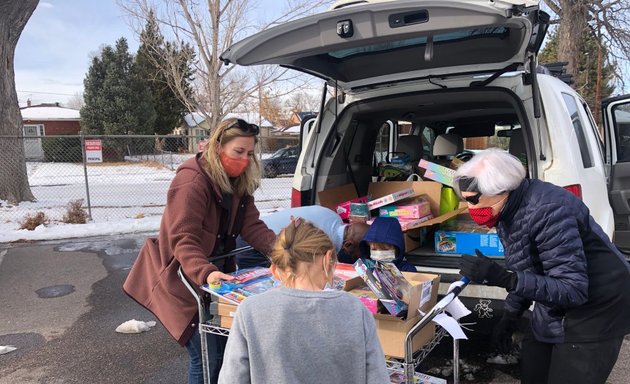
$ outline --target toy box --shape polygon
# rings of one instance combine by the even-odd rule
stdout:
[[[442,184],[431,181],[408,182],[398,181],[391,181],[389,182],[374,182],[369,184],[368,189],[368,195],[375,197],[385,196],[405,189],[412,188],[414,192],[413,197],[425,195],[424,197],[428,202],[432,213],[434,217],[423,222],[414,223],[413,226],[409,226],[405,232],[405,251],[408,252],[419,247],[422,243],[418,240],[420,237],[420,232],[419,228],[438,224],[458,215],[466,209],[460,208],[456,210],[440,216],[439,211],[440,197]],[[337,206],[340,201],[345,201],[357,197],[356,190],[352,184],[348,184],[340,187],[336,187],[324,190],[318,193],[320,205],[333,209]]]
[[[497,234],[495,233],[476,233],[453,231],[447,231],[441,230],[435,232],[435,252],[441,254],[466,254],[475,255],[475,249],[479,249],[485,256],[504,256],[504,249]]]
[[[367,222],[371,217],[369,208],[367,203],[350,203],[350,215],[348,219],[350,223],[359,222]]]
[[[223,303],[238,304],[248,297],[280,286],[280,283],[272,277],[270,270],[267,268],[246,268],[230,274],[236,278],[230,282],[226,281],[216,287],[211,287],[206,284],[202,285],[201,289],[213,295],[218,298],[219,303]]]
[[[351,208],[352,204],[360,203],[364,204],[368,202],[368,197],[366,196],[361,197],[346,201],[339,204],[334,208],[335,212],[344,220],[348,220],[351,213]]]
[[[358,259],[354,264],[355,269],[359,275],[376,296],[379,302],[385,309],[391,315],[403,318],[407,316],[407,312],[410,296],[411,286],[393,263],[389,262],[379,262],[369,259]]]
[[[423,198],[419,198],[414,202],[407,205],[392,205],[379,208],[379,216],[390,217],[396,217],[400,219],[418,219],[423,218],[432,214],[429,202]]]
[[[423,159],[419,162],[418,166],[426,170],[423,176],[425,178],[431,179],[448,186],[451,187],[453,186],[453,179],[455,172],[455,170],[449,168]]]
[[[369,211],[392,203],[401,200],[411,197],[416,195],[413,188],[408,187],[376,198],[367,202]]]

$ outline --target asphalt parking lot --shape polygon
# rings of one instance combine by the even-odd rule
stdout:
[[[0,345],[14,345],[18,350],[0,356],[0,384],[31,383],[186,383],[187,353],[174,342],[159,323],[151,331],[139,334],[119,334],[114,331],[117,326],[130,319],[155,320],[153,316],[122,293],[121,287],[144,239],[144,235],[126,236],[11,245],[0,250]],[[461,383],[518,383],[518,368],[514,366],[497,366],[485,363],[488,349],[475,341],[461,342],[461,356],[467,365],[478,368],[471,377],[462,372]],[[630,373],[630,340],[627,339],[609,383],[614,384],[626,383]],[[447,369],[451,351],[449,338],[425,362],[423,369]]]

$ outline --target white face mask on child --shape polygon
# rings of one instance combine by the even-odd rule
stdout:
[[[395,257],[395,250],[393,249],[390,249],[386,250],[370,250],[370,257],[372,260],[384,262],[389,262],[394,261]]]

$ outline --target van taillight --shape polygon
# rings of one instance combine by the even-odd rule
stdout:
[[[298,190],[294,188],[292,188],[291,193],[291,207],[300,207],[301,205],[301,192]]]
[[[574,184],[572,185],[564,186],[564,190],[565,189],[572,193],[579,198],[582,199],[582,189],[580,184]]]

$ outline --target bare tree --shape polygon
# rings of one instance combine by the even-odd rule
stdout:
[[[76,92],[65,104],[64,106],[68,108],[79,110],[83,107],[85,103],[83,98],[83,94],[81,93]]]
[[[293,94],[284,104],[293,112],[314,112],[318,110],[320,101],[320,96],[312,92],[303,91]]]
[[[630,61],[630,31],[628,27],[630,23],[630,0],[544,0],[544,3],[559,17],[555,22],[559,23],[558,30],[559,35],[558,54],[558,60],[568,62],[567,71],[576,77],[577,60],[584,47],[583,35],[585,31],[591,34],[602,45],[598,53],[597,63],[600,70],[605,60],[616,68],[615,78],[623,87],[624,69],[622,62]],[[602,52],[608,52],[607,56],[603,56]],[[597,76],[599,81],[601,76]]]
[[[286,70],[274,66],[258,67],[254,76],[250,69],[233,66],[224,66],[218,56],[239,39],[255,32],[318,10],[324,5],[332,3],[332,0],[286,0],[286,6],[276,17],[263,23],[255,23],[253,15],[256,10],[256,2],[252,0],[210,0],[203,2],[189,0],[119,0],[119,4],[139,25],[144,24],[152,11],[155,16],[162,32],[167,38],[172,38],[177,46],[187,44],[193,47],[196,58],[194,71],[196,91],[194,95],[185,95],[177,84],[181,84],[181,69],[172,57],[165,57],[158,63],[167,75],[170,84],[190,110],[205,113],[211,127],[216,126],[228,112],[236,111],[260,90],[280,80],[285,80]]]
[[[38,4],[39,0],[24,0],[20,1],[0,1],[0,61],[3,75],[0,80],[0,135],[5,136],[22,136],[22,122],[15,85],[14,61],[15,49],[20,36],[25,26]],[[13,139],[6,137],[0,137],[0,151],[8,161],[1,161],[0,166],[0,199],[5,200],[15,204],[24,201],[31,201],[35,200],[28,183],[23,142],[20,138]]]

